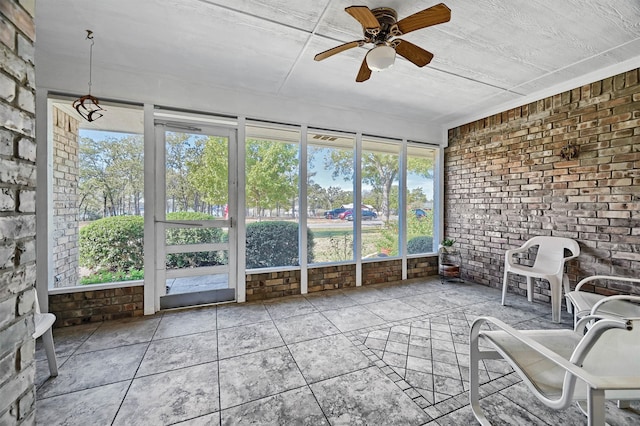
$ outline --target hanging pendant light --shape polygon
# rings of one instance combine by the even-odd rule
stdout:
[[[90,49],[89,72],[89,93],[86,95],[79,98],[73,102],[73,106],[82,117],[89,122],[91,122],[103,116],[102,111],[106,111],[99,105],[99,100],[91,95],[92,77],[92,54],[94,42],[93,37],[93,32],[90,30],[86,30],[87,34],[86,39],[91,41]]]

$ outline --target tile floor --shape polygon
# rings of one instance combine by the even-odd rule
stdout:
[[[49,380],[44,350],[37,349],[37,423],[43,425],[245,425],[448,425],[477,424],[468,405],[468,335],[470,323],[478,315],[493,315],[518,328],[571,327],[571,317],[564,311],[562,324],[552,324],[549,304],[527,303],[526,298],[508,294],[508,306],[500,306],[500,291],[468,283],[442,283],[436,278],[416,281],[336,291],[257,303],[223,305],[166,312],[143,318],[99,323],[54,330],[60,375]],[[562,411],[552,411],[536,401],[504,361],[484,361],[481,405],[497,425],[586,425],[585,417],[574,406]],[[609,402],[606,415],[610,425],[640,424],[640,404],[621,411]]]

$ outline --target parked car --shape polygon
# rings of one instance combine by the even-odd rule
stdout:
[[[419,208],[417,209],[413,209],[411,210],[415,217],[419,219],[424,218],[426,215],[427,214],[425,210]]]
[[[348,209],[342,208],[336,208],[331,210],[324,213],[324,217],[327,219],[337,219],[341,213],[343,213]]]
[[[377,214],[373,211],[369,210],[362,210],[361,212],[362,216],[362,220],[372,220],[377,218]],[[345,216],[346,220],[350,221],[354,221],[353,213],[351,212]]]
[[[352,214],[353,210],[352,209],[348,209],[338,215],[339,219],[344,220],[345,220],[348,215]]]

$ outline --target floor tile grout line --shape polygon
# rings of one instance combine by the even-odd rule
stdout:
[[[218,424],[222,424],[222,401],[221,397],[222,393],[221,381],[220,379],[221,375],[220,354],[220,348],[219,327],[218,315],[219,311],[217,307],[216,308],[215,316],[216,320],[216,351],[217,373],[216,383],[218,390],[218,409],[219,413],[218,420]]]
[[[84,338],[66,358],[58,367],[60,369],[76,354],[78,350],[104,323],[104,320],[98,324],[96,328]],[[37,391],[41,389],[52,377],[50,376],[42,383],[36,387],[36,401],[37,399]],[[56,356],[57,359],[57,353]]]
[[[82,356],[86,354],[92,354],[96,352],[112,350],[124,347],[147,344],[147,346],[139,364],[131,379],[126,379],[100,385],[77,390],[78,391],[84,390],[129,380],[133,380],[142,362],[152,340],[123,345],[111,347],[84,352],[77,353],[80,347],[96,332],[98,328],[96,328],[76,348],[59,367],[60,368],[68,362],[72,357]],[[48,377],[36,390],[36,400],[43,400],[48,398],[38,398],[37,393],[50,380],[55,380],[56,378]],[[58,396],[69,394],[75,391],[53,395]]]
[[[159,327],[164,316],[164,313],[162,313],[160,319],[157,324],[152,334],[151,338],[147,343],[147,345],[138,365],[135,370],[131,379],[117,409],[111,422],[111,426],[114,424],[130,390],[133,383],[136,378],[137,372],[139,371],[140,367],[144,361],[144,359],[156,333]]]
[[[298,388],[290,389],[284,391],[279,393],[280,394],[293,390],[306,387],[312,395],[317,404],[326,420],[330,424],[328,417],[317,398],[307,379],[303,373],[299,365],[284,338],[280,330],[274,320],[272,316],[270,311],[265,308],[275,327],[288,352],[300,375],[304,379],[305,385]],[[257,399],[258,400],[266,398],[273,397],[274,395],[269,396]],[[243,403],[238,405],[243,405],[248,402]],[[222,413],[222,407],[220,404],[221,411]],[[221,382],[218,382],[219,387]],[[221,390],[219,393],[221,394]]]
[[[67,392],[49,396],[41,398],[37,398],[37,401],[43,401],[47,400],[77,393],[82,392],[89,390],[98,388],[119,383],[123,383],[134,379],[124,379],[113,382],[92,386],[86,388],[74,390]]]

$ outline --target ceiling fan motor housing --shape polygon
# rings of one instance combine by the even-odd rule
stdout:
[[[387,44],[386,42],[392,37],[400,35],[400,33],[397,27],[397,14],[394,9],[387,7],[381,7],[370,10],[371,11],[380,24],[380,31],[376,34],[371,34],[371,42],[377,45],[382,44]],[[365,32],[365,36],[369,34]]]

